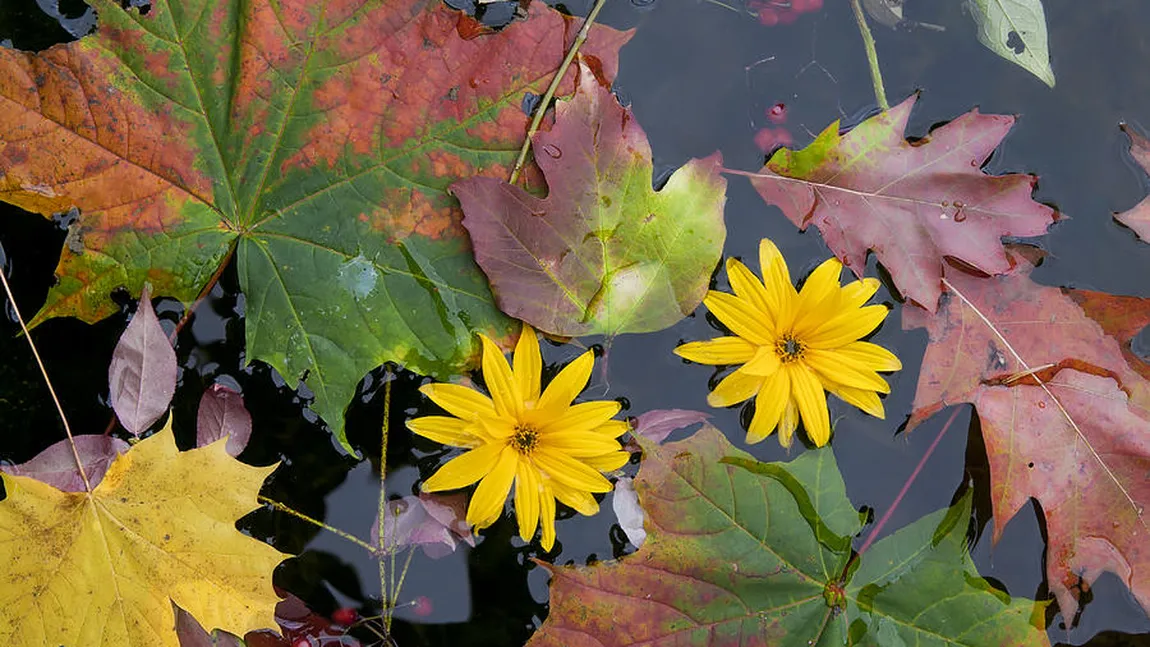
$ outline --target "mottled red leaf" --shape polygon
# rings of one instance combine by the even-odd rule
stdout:
[[[934,316],[914,306],[903,309],[903,329],[926,328],[929,337],[907,430],[911,430],[934,413],[947,406],[971,401],[980,384],[998,382],[1042,366],[1063,365],[1111,376],[1135,390],[1131,395],[1141,402],[1150,404],[1150,390],[1143,391],[1144,384],[1134,379],[1148,370],[1129,350],[1129,338],[1137,331],[1121,324],[1141,311],[1141,318],[1150,317],[1150,300],[1074,291],[1036,284],[1029,278],[1033,266],[1020,255],[1011,254],[1016,266],[1007,274],[986,279],[949,267],[944,275],[948,285]],[[1121,331],[1128,336],[1116,338],[1110,335]],[[1125,308],[1120,318],[1114,317],[1116,310]]]
[[[116,311],[109,293],[123,286],[135,295],[148,280],[156,291],[190,304],[231,257],[246,301],[246,360],[268,362],[292,385],[306,377],[313,408],[343,441],[343,412],[364,374],[391,360],[418,372],[445,378],[468,369],[477,355],[476,331],[505,340],[520,326],[497,311],[486,280],[472,258],[458,205],[445,189],[456,178],[477,175],[506,178],[528,126],[521,104],[525,93],[544,93],[581,24],[540,2],[501,32],[465,40],[457,32],[460,14],[437,0],[277,0],[153,0],[146,14],[113,0],[93,0],[100,26],[91,36],[35,54],[0,48],[0,199],[44,215],[79,208],[56,272],[60,278],[33,323],[61,315],[94,321]],[[582,49],[614,78],[618,49],[630,35],[596,25]],[[559,86],[561,96],[574,90],[574,70]]]
[[[1150,504],[1150,410],[1131,401],[1113,379],[1065,369],[1041,386],[980,386],[974,400],[981,421],[991,472],[995,539],[999,537],[1008,520],[1033,497],[1040,503],[1047,522],[1046,578],[1065,618],[1074,618],[1077,608],[1077,588],[1086,589],[1104,570],[1114,573],[1128,586],[1144,609],[1150,612],[1150,528],[1144,511]]]
[[[167,335],[160,325],[151,304],[149,289],[145,285],[137,310],[115,347],[109,369],[109,382],[111,403],[123,427],[137,437],[167,411],[175,390],[178,372],[176,356]]]
[[[764,200],[779,207],[800,230],[814,223],[833,252],[860,278],[864,273],[867,251],[872,249],[904,296],[933,312],[941,291],[940,281],[946,257],[953,257],[990,275],[1005,272],[1010,267],[1001,242],[1003,236],[1022,237],[1041,235],[1057,217],[1054,210],[1031,200],[1036,177],[1019,173],[993,177],[979,170],[1014,123],[1012,116],[984,115],[973,109],[915,142],[906,141],[905,128],[917,94],[885,112],[866,120],[843,135],[835,121],[803,150],[780,149],[751,181]]]
[[[65,439],[50,446],[33,458],[22,464],[0,466],[0,470],[11,475],[31,477],[65,492],[83,492],[86,488],[77,468],[71,440]],[[76,452],[83,464],[85,473],[92,487],[98,484],[114,458],[129,449],[129,444],[115,437],[99,435],[80,435],[74,437]]]
[[[549,194],[544,200],[496,178],[471,177],[454,183],[451,188],[461,202],[478,263],[489,278],[500,309],[548,333],[565,336],[653,331],[666,328],[695,310],[705,294],[725,237],[723,210],[726,181],[719,175],[720,155],[690,161],[675,172],[659,192],[652,189],[653,162],[647,137],[629,110],[620,106],[606,83],[582,63],[575,98],[557,103],[554,126],[533,136],[534,158],[548,181]]]
[[[252,429],[251,415],[246,408],[241,394],[224,385],[217,383],[206,389],[201,399],[197,415],[197,446],[204,446],[227,436],[226,452],[232,456],[238,456],[248,444]]]
[[[1134,231],[1141,240],[1150,242],[1150,197],[1147,197],[1130,209],[1113,217]],[[1126,124],[1122,124],[1121,128],[1128,136],[1130,140],[1130,154],[1133,159],[1146,173],[1150,175],[1150,141],[1135,131]]]

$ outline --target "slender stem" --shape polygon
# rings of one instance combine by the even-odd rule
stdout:
[[[885,111],[889,110],[890,106],[887,100],[876,50],[875,41],[868,25],[859,0],[850,0],[853,11],[863,40],[872,79],[876,100],[881,110]]]
[[[926,462],[931,456],[962,408],[956,407],[937,436],[922,457],[886,512],[872,530],[863,544],[856,553],[856,557],[865,552],[878,536],[897,508],[922,470]]]
[[[596,0],[595,4],[585,20],[572,45],[557,71],[545,93],[536,107],[524,141],[515,164],[508,180],[510,184],[515,184],[518,180],[526,160],[527,154],[530,149],[533,136],[537,131],[545,113],[568,69],[574,60],[580,48],[587,38],[591,27],[606,0]]]
[[[68,439],[78,471],[87,492],[91,493],[93,489],[87,475],[78,452],[73,435],[59,399],[50,380],[43,362],[20,311],[13,294],[4,271],[0,268],[0,278],[5,292],[23,332],[23,336],[27,341],[55,405]]]
[[[259,494],[258,499],[261,503],[269,504],[275,509],[298,518],[330,532],[364,548],[374,554],[376,549],[373,545],[347,532],[324,523],[292,508],[282,503]]]
[[[415,546],[413,545],[408,550],[404,565],[396,586],[396,600],[398,597],[398,591],[406,577],[410,565],[415,552]],[[393,603],[387,610],[387,614],[385,620],[385,629],[390,634],[391,622],[394,614],[395,606]]]
[[[387,505],[387,497],[385,484],[387,471],[386,464],[390,414],[391,388],[393,380],[393,375],[389,369],[385,375],[384,396],[384,407],[382,429],[380,463],[380,485],[378,501],[378,524],[377,529],[379,562],[378,567],[381,589],[383,593],[384,619],[385,628],[389,633],[393,602],[396,597],[394,589],[394,550],[385,550],[384,546]],[[390,553],[390,569],[386,566],[385,553]]]

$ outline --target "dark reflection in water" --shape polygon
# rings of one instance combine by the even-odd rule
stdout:
[[[959,2],[911,2],[906,17],[945,27],[947,31],[874,29],[891,102],[922,90],[907,132],[917,136],[973,107],[1022,117],[987,166],[988,173],[1027,172],[1041,176],[1036,198],[1071,216],[1040,241],[1051,255],[1033,275],[1041,283],[1149,296],[1150,249],[1110,218],[1144,198],[1150,183],[1130,162],[1118,123],[1126,121],[1145,132],[1150,125],[1150,41],[1144,37],[1150,6],[1141,0],[1113,0],[1103,3],[1045,0],[1057,88],[1050,88],[980,46]],[[663,178],[688,159],[721,150],[727,167],[754,171],[764,160],[762,129],[801,147],[834,119],[851,126],[876,111],[860,38],[846,2],[832,2],[792,24],[765,28],[754,17],[707,2],[608,2],[600,21],[636,32],[622,54],[617,88],[651,138],[657,177]],[[191,429],[202,390],[224,376],[240,385],[254,417],[253,443],[242,458],[260,466],[283,460],[264,494],[366,538],[377,507],[383,369],[370,374],[348,413],[348,436],[367,461],[343,455],[306,410],[306,402],[264,365],[244,367],[242,307],[234,269],[230,269],[192,324],[181,332],[177,348],[182,370],[174,408],[177,429]],[[548,556],[518,540],[510,515],[485,532],[480,547],[435,562],[416,554],[399,603],[425,596],[430,605],[400,607],[395,634],[398,645],[521,645],[547,614],[546,576],[529,558],[572,564],[628,551],[611,515],[609,495],[596,518],[560,514],[556,552]],[[1043,565],[1045,532],[1037,505],[1022,510],[992,547],[987,467],[977,423],[964,409],[889,524],[888,533],[950,503],[968,478],[973,481],[977,538],[972,553],[981,573],[1013,595],[1048,598]],[[926,333],[900,331],[897,308],[873,340],[897,351],[907,368],[892,377],[885,422],[832,403],[832,419],[838,419],[834,447],[852,502],[882,515],[944,422],[938,415],[910,434],[899,433],[913,396]],[[376,564],[362,549],[293,518],[263,510],[245,519],[244,528],[286,551],[303,553],[277,571],[277,583],[305,598],[321,614],[349,604],[370,613],[382,598]],[[670,407],[704,409],[711,368],[685,364],[669,352],[677,343],[714,336],[709,317],[695,315],[660,333],[620,337],[609,346],[607,379],[597,371],[587,394],[596,398],[627,397],[633,413]],[[110,415],[106,400],[106,363],[126,317],[118,315],[92,327],[68,320],[49,321],[35,333],[72,423],[80,433],[102,433]],[[0,460],[22,461],[63,436],[50,401],[14,323],[5,319],[0,350]],[[797,277],[812,269],[830,253],[816,233],[799,234],[776,208],[766,207],[743,178],[730,177],[726,253],[757,265],[756,244],[763,235],[775,239]],[[0,237],[20,304],[29,313],[43,302],[66,232],[44,219],[0,204]],[[1049,619],[1052,642],[1099,645],[1149,645],[1150,622],[1116,577],[1104,574],[1093,587],[1073,628],[1052,610]],[[433,411],[416,391],[423,378],[400,372],[393,381],[388,493],[406,495],[439,464],[444,450],[403,430],[406,416]],[[0,5],[0,41],[32,50],[69,39],[69,30],[40,10],[34,0],[5,0]],[[714,423],[744,448],[739,409],[712,410]],[[771,439],[747,449],[763,461],[792,458]],[[544,346],[550,363],[570,361],[578,348]],[[162,300],[161,316],[171,325],[180,315],[179,304]],[[586,14],[591,0],[571,0],[562,5],[573,13]],[[778,122],[777,105],[785,106],[785,125]],[[885,288],[876,299],[896,303]],[[872,259],[868,272],[883,277]]]

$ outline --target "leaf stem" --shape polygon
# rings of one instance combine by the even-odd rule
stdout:
[[[392,601],[397,597],[393,591],[395,584],[395,569],[394,550],[385,550],[384,544],[387,506],[386,481],[386,461],[389,432],[391,388],[394,377],[390,369],[386,372],[384,388],[384,407],[381,434],[380,473],[380,486],[377,513],[377,530],[379,558],[378,563],[378,571],[381,589],[383,593],[383,621],[386,632],[390,632],[390,628],[393,609]],[[389,559],[385,562],[385,553],[389,553]],[[390,561],[390,569],[386,563]]]
[[[24,337],[27,341],[55,405],[68,439],[78,471],[87,492],[91,493],[93,489],[86,473],[77,449],[74,438],[60,401],[47,373],[46,369],[36,346],[32,339],[24,319],[21,314],[7,279],[6,273],[0,268],[0,278],[5,292],[23,332]]]
[[[859,0],[850,0],[851,4],[863,41],[870,70],[876,100],[881,110],[885,112],[890,108],[886,95],[876,50],[875,41],[868,25]]]
[[[329,525],[323,522],[313,518],[282,503],[269,498],[262,495],[258,495],[258,501],[262,503],[270,505],[275,509],[298,518],[330,532],[364,548],[374,555],[377,549],[371,544],[347,532]]]
[[[537,132],[544,115],[568,69],[574,60],[580,48],[587,38],[591,27],[606,0],[596,0],[595,4],[589,13],[568,52],[554,76],[545,93],[536,107],[525,138],[510,176],[508,182],[514,185],[518,180],[530,149],[533,135]]]

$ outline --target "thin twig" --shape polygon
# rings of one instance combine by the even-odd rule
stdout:
[[[863,41],[872,79],[876,100],[881,110],[885,111],[889,110],[890,106],[887,100],[873,36],[868,25],[859,0],[851,0],[851,4]]]
[[[29,345],[55,405],[67,436],[78,470],[87,492],[91,493],[93,489],[86,473],[77,449],[73,435],[59,399],[49,377],[43,362],[19,309],[4,271],[0,268],[0,280],[22,330],[23,334]]]
[[[384,395],[384,407],[382,427],[380,462],[380,486],[378,502],[378,522],[377,530],[379,558],[378,570],[381,588],[383,592],[383,619],[385,630],[390,633],[393,602],[396,596],[392,590],[394,586],[394,550],[385,550],[384,545],[387,507],[386,480],[386,463],[389,432],[391,390],[393,375],[389,368],[385,374]],[[385,553],[389,553],[390,569],[385,565]]]
[[[298,518],[330,532],[362,547],[374,554],[376,550],[373,545],[347,532],[329,525],[321,521],[317,520],[282,503],[259,494],[258,501],[270,505],[275,509]]]
[[[536,107],[524,141],[515,164],[509,178],[508,182],[514,185],[518,180],[531,146],[533,136],[537,131],[545,113],[569,67],[574,60],[580,48],[588,36],[590,29],[606,0],[596,0],[595,4],[585,20],[572,45],[557,71],[545,93]]]

